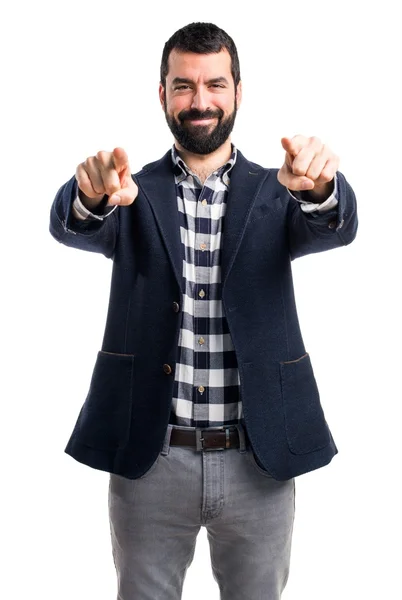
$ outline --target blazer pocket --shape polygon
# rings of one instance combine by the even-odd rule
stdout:
[[[135,355],[110,353],[99,350],[96,360],[87,396],[77,421],[76,432],[79,442],[93,448],[103,450],[116,450],[124,447],[128,442],[130,431],[134,367]]]
[[[306,454],[323,448],[330,443],[330,434],[321,405],[319,393],[313,371],[309,354],[308,353],[293,361],[281,362],[280,366],[282,397],[287,440],[290,450],[295,454]]]

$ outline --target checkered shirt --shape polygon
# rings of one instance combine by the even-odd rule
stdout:
[[[178,345],[179,351],[177,360],[170,422],[182,426],[206,428],[237,423],[242,420],[242,404],[240,398],[240,382],[236,356],[223,308],[220,259],[223,228],[231,170],[236,162],[237,150],[232,144],[232,154],[227,163],[209,175],[203,184],[178,155],[175,146],[172,147],[172,154],[180,228],[183,264],[183,277],[182,318]]]

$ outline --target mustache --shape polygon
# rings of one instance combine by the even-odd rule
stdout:
[[[184,110],[179,113],[178,117],[180,121],[189,120],[187,119],[196,120],[201,120],[215,118],[221,119],[224,114],[222,109],[217,109],[215,112],[210,110],[202,111],[195,109],[189,110]]]

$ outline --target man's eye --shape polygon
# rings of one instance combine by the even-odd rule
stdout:
[[[223,88],[225,87],[221,84],[212,84],[212,87]]]
[[[174,89],[178,90],[185,89],[189,87],[188,85],[181,85],[179,86],[178,86]]]

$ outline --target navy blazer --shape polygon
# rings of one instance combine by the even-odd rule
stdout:
[[[337,171],[339,205],[326,213],[304,213],[277,178],[278,169],[267,169],[249,161],[238,151],[237,160],[231,174],[221,252],[222,300],[237,358],[241,384],[240,390],[246,429],[256,456],[262,466],[277,480],[285,480],[328,464],[338,451],[325,418],[310,358],[304,346],[297,316],[291,270],[291,259],[347,245],[355,238],[358,225],[355,194],[342,173]],[[97,354],[87,395],[68,443],[64,451],[85,465],[133,479],[139,478],[150,469],[161,451],[170,416],[181,316],[174,304],[182,301],[182,261],[178,211],[170,149],[162,159],[147,165],[133,177],[139,188],[138,198],[128,207],[119,207],[104,221],[77,221],[70,212],[77,191],[75,176],[60,188],[51,207],[50,232],[55,239],[68,246],[102,254],[113,260],[110,296],[102,347]]]

